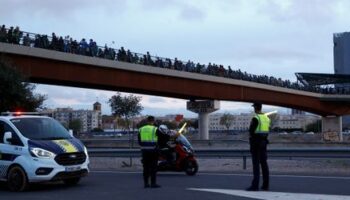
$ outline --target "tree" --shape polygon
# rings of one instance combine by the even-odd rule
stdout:
[[[133,95],[126,96],[122,96],[121,93],[117,92],[117,94],[112,96],[109,100],[108,103],[110,104],[112,111],[113,115],[116,117],[124,118],[128,132],[130,129],[130,118],[140,114],[143,108],[140,103],[142,97],[138,97]],[[131,140],[131,134],[129,134],[130,148],[132,148],[134,142],[133,141],[134,137],[133,135]],[[132,159],[130,156],[130,164],[127,164],[123,163],[127,166],[131,166],[132,164]]]
[[[233,115],[229,113],[224,113],[222,117],[220,119],[220,125],[224,125],[227,131],[228,134],[229,130],[229,129],[232,124],[232,123],[234,119]]]
[[[116,120],[115,122],[117,126],[115,127],[124,127],[124,129],[127,125],[127,123],[124,118],[116,117],[115,121]]]
[[[140,114],[143,108],[140,103],[142,97],[138,97],[133,95],[126,96],[122,96],[119,92],[117,94],[112,96],[109,100],[108,102],[110,105],[112,110],[112,114],[117,117],[123,118],[125,120],[126,124],[126,128],[129,129],[130,122],[130,118]]]
[[[0,112],[9,111],[18,111],[16,110],[25,111],[35,111],[40,108],[42,108],[42,105],[46,97],[45,95],[35,94],[33,92],[36,86],[33,84],[28,83],[25,79],[19,72],[14,69],[16,68],[4,60],[0,58]]]
[[[317,132],[321,132],[322,124],[321,120],[318,120],[314,122],[307,125],[305,129],[306,132],[311,132],[311,131],[316,133]]]
[[[74,119],[70,121],[69,120],[68,128],[73,130],[73,133],[77,134],[80,133],[80,132],[82,128],[82,123],[80,119]]]

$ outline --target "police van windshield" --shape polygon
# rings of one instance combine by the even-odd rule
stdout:
[[[16,119],[11,119],[11,121],[22,134],[24,136],[29,139],[36,140],[50,140],[63,139],[67,139],[71,138],[70,134],[69,133],[60,123],[55,120],[51,118],[14,118]]]

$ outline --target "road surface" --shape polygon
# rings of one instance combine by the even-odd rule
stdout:
[[[164,173],[160,172],[158,176],[158,183],[163,187],[155,189],[149,188],[143,189],[142,174],[138,172],[98,171],[92,171],[89,176],[83,179],[79,185],[71,187],[67,187],[60,183],[38,184],[33,185],[28,191],[21,193],[14,193],[6,190],[4,184],[0,184],[0,199],[9,200],[81,200],[157,200],[218,200],[241,200],[264,199],[273,200],[278,199],[289,200],[317,200],[350,200],[350,177],[303,176],[283,175],[271,175],[271,190],[268,192],[247,192],[243,190],[249,185],[252,178],[250,174],[199,173],[195,176],[187,176],[183,173]]]

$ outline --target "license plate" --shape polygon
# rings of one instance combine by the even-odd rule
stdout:
[[[81,167],[79,166],[74,166],[70,167],[66,167],[65,170],[67,172],[77,171],[81,169]]]

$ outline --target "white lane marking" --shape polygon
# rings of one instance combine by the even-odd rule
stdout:
[[[327,179],[337,179],[350,180],[350,177],[332,176],[312,176],[294,175],[270,175],[270,177],[281,177],[300,178],[308,178]],[[123,174],[121,173],[130,174],[138,174],[143,172],[141,171],[118,171],[100,170],[95,170],[90,172],[97,173],[108,173]],[[198,175],[203,175],[222,176],[246,176],[250,177],[253,175],[249,174],[239,174],[221,173],[211,173],[199,172]],[[180,172],[158,172],[158,174],[169,174],[173,175],[178,174],[184,174]]]
[[[139,174],[143,172],[135,171],[115,171],[101,170],[97,170],[95,171],[91,171],[91,173],[105,173],[120,174]]]
[[[265,192],[259,191],[255,192],[240,190],[217,189],[193,188],[188,188],[188,190],[198,191],[211,192],[225,194],[235,196],[236,196],[259,199],[264,200],[297,200],[350,200],[350,196],[336,195],[313,194],[299,193],[294,193],[272,192]]]
[[[97,170],[95,171],[91,171],[91,173],[103,173],[118,174],[141,174],[144,172],[140,171],[115,171],[101,170]],[[163,172],[159,173],[158,171],[158,175],[160,174],[175,175],[184,175],[186,174],[179,172],[181,173],[177,172]]]
[[[272,177],[283,177],[300,178],[309,178],[326,179],[339,179],[350,180],[350,177],[338,176],[317,176],[309,175],[311,176],[303,175],[269,175]],[[247,174],[223,173],[208,173],[202,172],[197,174],[207,175],[211,175],[226,176],[252,176],[252,174]]]

